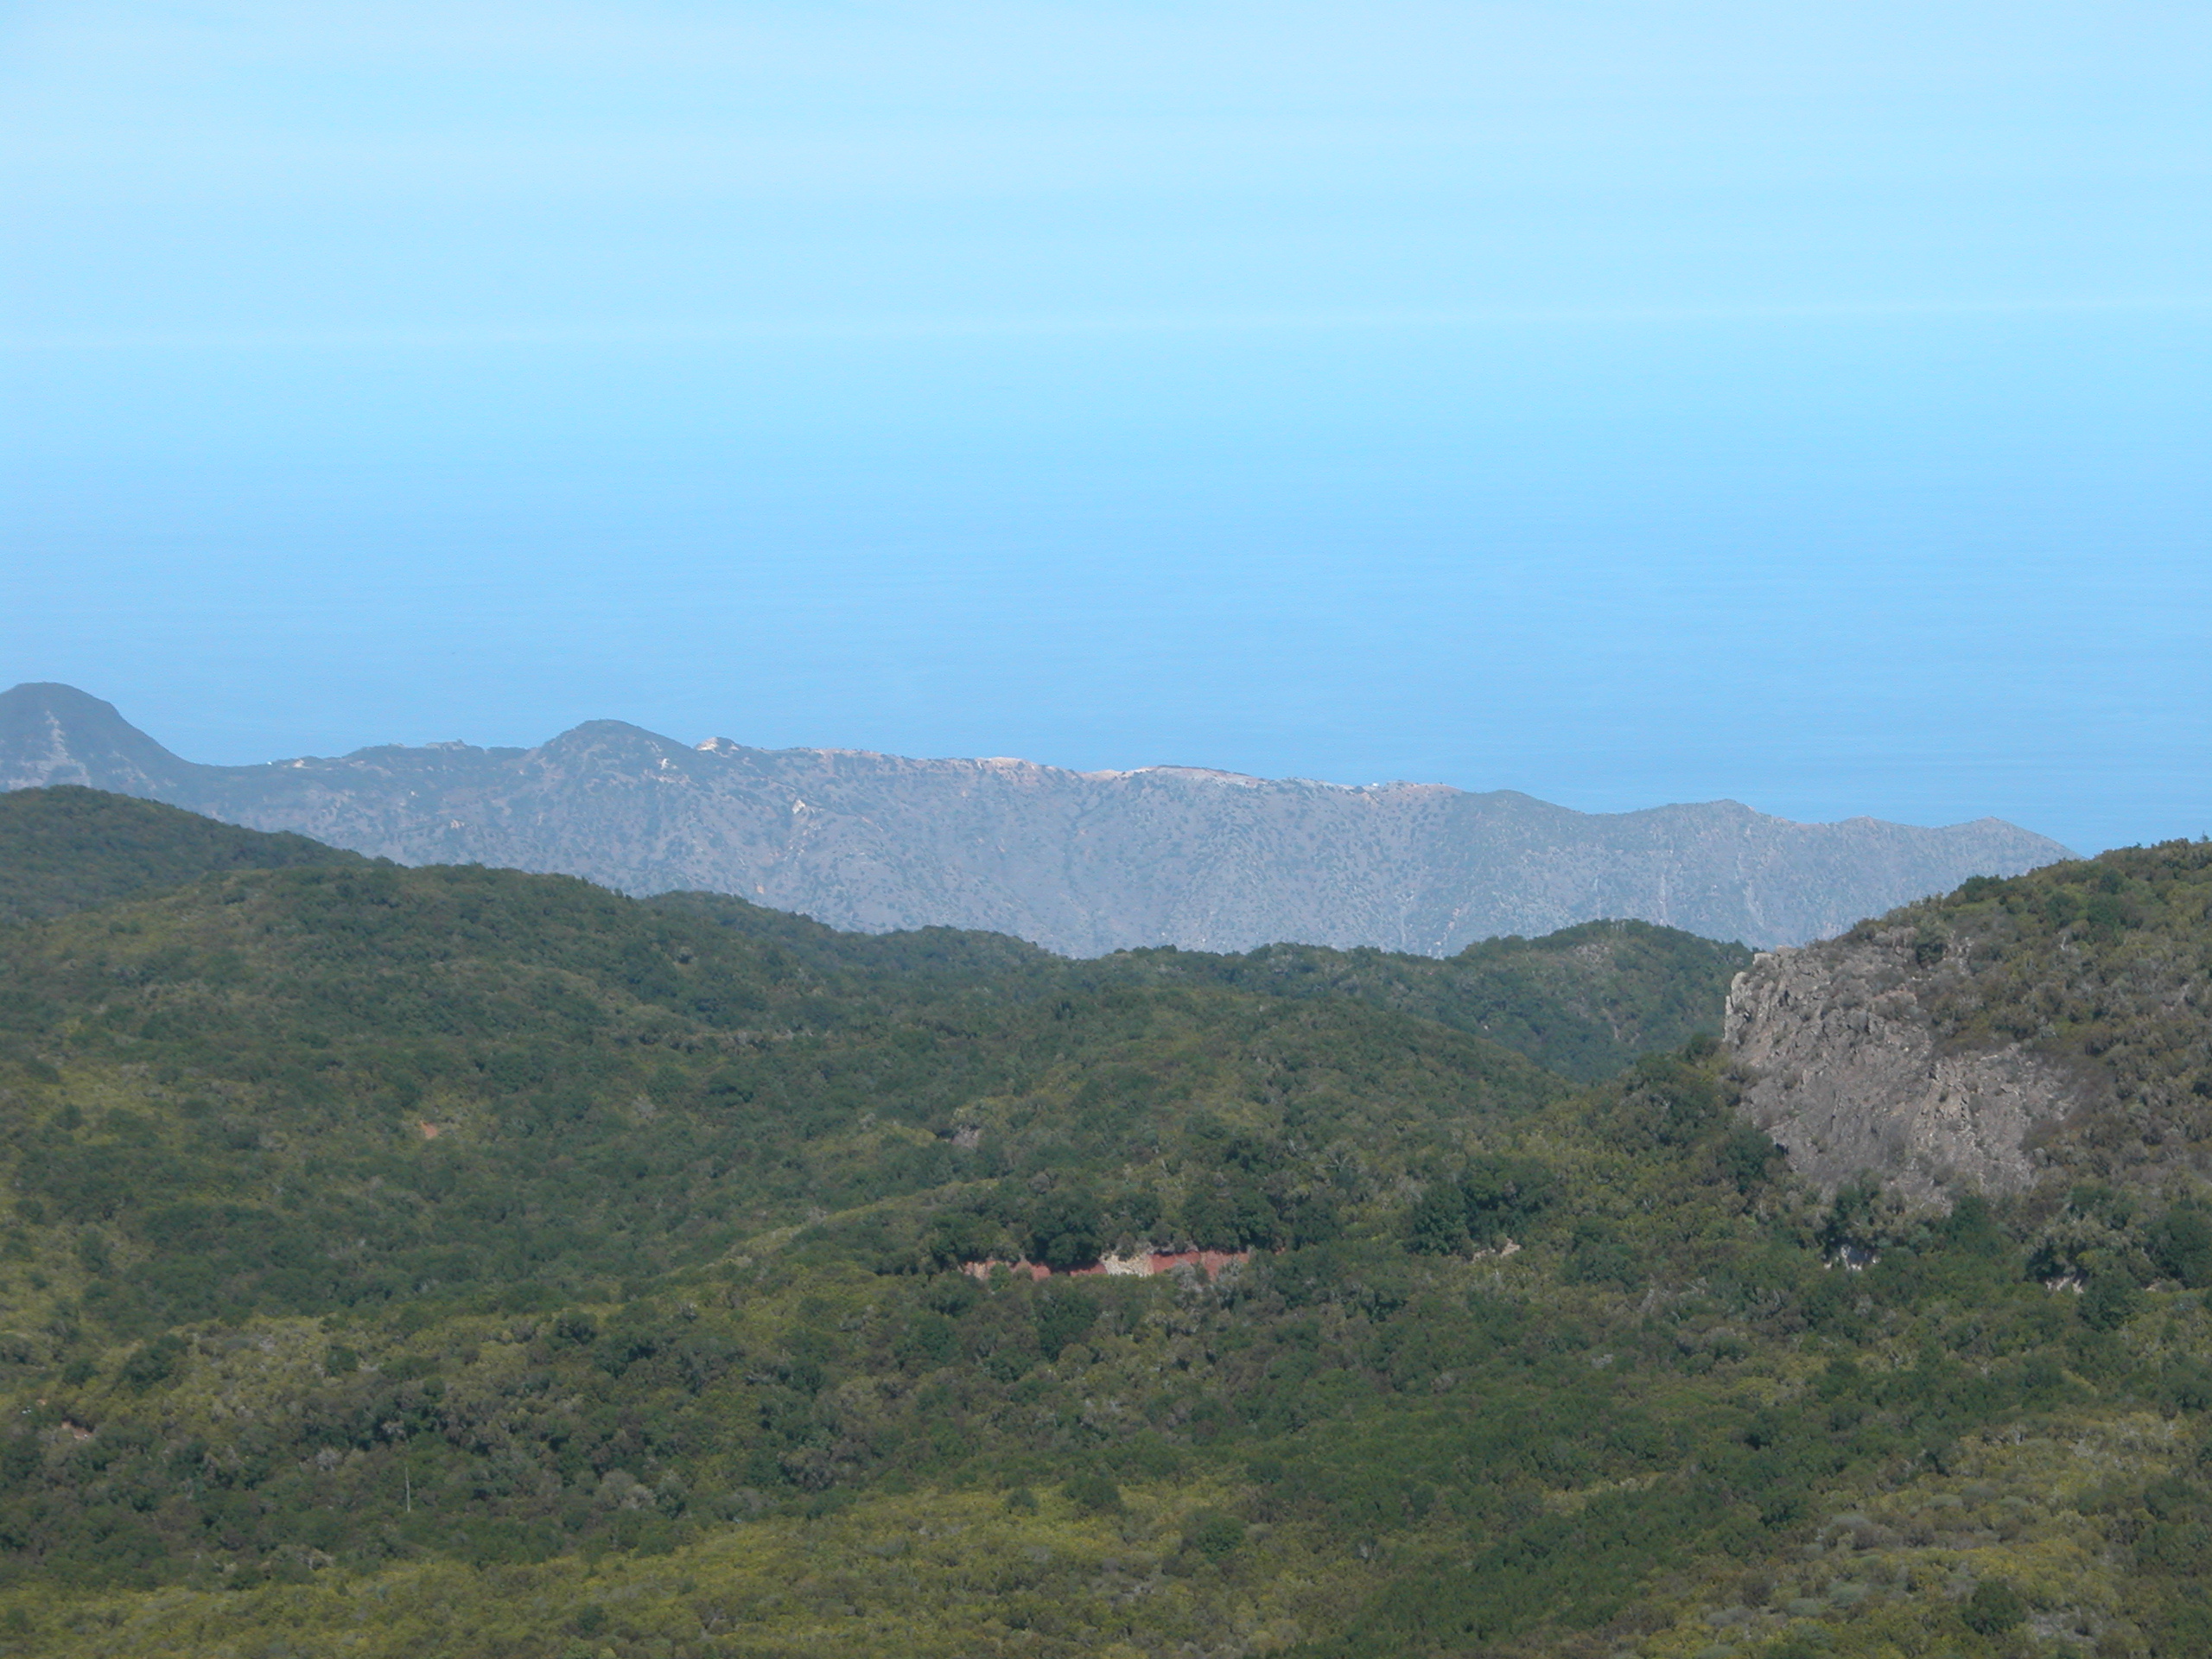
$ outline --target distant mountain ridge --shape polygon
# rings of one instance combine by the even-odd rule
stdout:
[[[1281,940],[1446,956],[1484,937],[1541,933],[1599,918],[1637,918],[1764,947],[1804,943],[1978,874],[2011,875],[2069,855],[2060,843],[1994,818],[1934,830],[1859,818],[1832,824],[1797,824],[1729,802],[1586,815],[1521,794],[1404,783],[1356,787],[1175,767],[1085,774],[1014,760],[918,760],[848,750],[762,750],[718,738],[691,747],[620,721],[589,721],[531,749],[394,746],[247,766],[201,766],[176,757],[100,701],[68,686],[29,683],[0,695],[0,789],[71,783],[164,801],[233,823],[296,834],[408,864],[469,862],[577,874],[626,893],[717,890],[864,931],[939,925],[1006,932],[1074,957],[1158,944],[1233,952]]]

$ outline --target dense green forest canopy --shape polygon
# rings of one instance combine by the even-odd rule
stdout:
[[[185,882],[217,871],[363,864],[360,856],[292,834],[269,834],[231,826],[161,804],[69,785],[0,791],[0,923],[54,916]]]
[[[1605,1080],[1641,1055],[1715,1031],[1730,980],[1752,960],[1749,949],[1636,920],[1584,923],[1534,940],[1512,937],[1475,943],[1451,959],[1286,943],[1235,956],[1159,947],[1071,962],[1003,936],[935,928],[882,935],[847,934],[724,895],[674,893],[647,902],[712,920],[743,937],[778,943],[821,970],[859,974],[882,989],[958,984],[1038,997],[1054,988],[1082,995],[1119,986],[1217,988],[1273,997],[1357,1001],[1450,1026],[1515,1050],[1558,1074],[1583,1083]]]
[[[563,877],[347,863],[262,870],[219,861],[192,880],[0,931],[0,1650],[22,1654],[1020,1655],[2170,1656],[2210,1645],[2212,1225],[2183,1172],[1914,1217],[1859,1190],[1821,1205],[1731,1112],[1737,1082],[1709,1036],[1718,959],[1654,929],[1482,946],[1459,966],[1286,948],[1234,959],[1160,952],[1068,965],[1008,939],[926,932],[868,940],[716,899],[633,902]],[[1910,913],[1935,950],[1995,929],[2016,963],[2053,953],[2133,985],[2125,937],[2205,945],[2202,848],[2177,844],[1967,892]],[[2166,1001],[2093,994],[2091,969],[2035,1039],[2167,1057],[2134,1071],[2183,1079]],[[961,1263],[1018,1255],[1071,1266],[1141,1242],[1251,1253],[1219,1277],[968,1276]],[[1537,1064],[1526,1045],[1580,1020],[1681,1033],[1592,1084]],[[2112,1245],[2052,1290],[2050,1242],[2067,1227]],[[2085,906],[2120,872],[2118,923]],[[1871,1267],[1839,1266],[1841,1244],[1872,1238]],[[1960,1040],[1987,1040],[1953,991]]]
[[[1497,1041],[1572,1079],[1592,1084],[1611,1077],[1643,1053],[1678,1046],[1700,1032],[1717,1032],[1719,1009],[1732,976],[1751,964],[1751,950],[1640,920],[1580,923],[1535,940],[1511,937],[1477,942],[1446,961],[1367,949],[1341,951],[1300,944],[1270,945],[1240,957],[1173,950],[1124,952],[1105,961],[1104,970],[1159,983],[1208,983],[1278,996],[1355,998],[1451,1026]]]

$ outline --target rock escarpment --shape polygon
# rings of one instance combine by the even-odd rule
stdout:
[[[1947,1207],[1955,1193],[1969,1186],[1991,1194],[2021,1192],[2036,1183],[2042,1162],[2033,1148],[2041,1133],[2066,1119],[2076,1105],[2059,1070],[2018,1042],[1960,1049],[1942,1040],[1924,1000],[1937,976],[1916,958],[1916,930],[1908,926],[1805,949],[1762,954],[1731,988],[1725,1018],[1725,1038],[1746,1079],[1740,1110],[1785,1149],[1793,1169],[1827,1190],[1867,1173],[1910,1204]]]
[[[1867,1172],[1908,1200],[1941,1204],[1967,1183],[1999,1195],[2043,1184],[2078,1195],[2107,1185],[2171,1197],[2212,1180],[2212,841],[2176,841],[2052,866],[2012,880],[1974,879],[1947,897],[1913,905],[1818,945],[1761,956],[1733,982],[1724,1032],[1744,1082],[1742,1110],[1785,1147],[1796,1169],[1828,1188]]]
[[[1631,918],[1759,946],[1801,943],[1977,874],[2012,874],[2065,855],[2058,843],[1993,818],[1937,830],[1859,819],[1829,824],[1792,823],[1730,801],[1584,815],[1517,793],[1400,783],[1355,787],[1173,766],[1083,773],[1013,760],[920,760],[839,749],[762,750],[718,739],[691,747],[618,721],[591,721],[532,749],[395,746],[245,767],[185,762],[133,728],[109,705],[66,686],[22,686],[0,696],[0,789],[67,783],[148,797],[254,829],[284,830],[404,863],[474,862],[579,875],[635,895],[687,888],[732,893],[851,930],[880,931],[937,925],[1006,933],[1077,957],[1152,944],[1233,952],[1281,941],[1445,956],[1486,937],[1544,934],[1586,920]]]

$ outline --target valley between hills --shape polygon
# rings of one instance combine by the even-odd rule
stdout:
[[[1630,917],[1431,952],[1302,944],[1052,952],[1006,933],[935,927],[855,931],[710,890],[634,896],[566,874],[385,859],[66,783],[0,793],[1,1651],[22,1655],[704,1656],[1575,1656],[1575,1659],[2069,1655],[2155,1659],[2212,1649],[2212,845],[2178,842],[1958,882],[1801,949],[1764,953]],[[1198,1252],[1210,1262],[1150,1276],[1079,1273],[1106,1257]]]

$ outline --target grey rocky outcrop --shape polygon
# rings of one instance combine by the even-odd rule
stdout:
[[[1938,966],[1916,961],[1915,931],[1908,926],[1760,955],[1732,985],[1725,1013],[1725,1040],[1745,1083],[1740,1111],[1785,1149],[1793,1169],[1829,1191],[1864,1173],[1910,1204],[1944,1207],[1967,1185],[1996,1195],[2033,1185],[2040,1170],[2033,1146],[2038,1132],[2063,1120],[2075,1108],[2057,1071],[2016,1043],[1970,1049],[1947,1048],[1925,1014],[1923,998],[1942,976],[1964,971],[1955,960]]]

